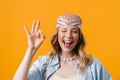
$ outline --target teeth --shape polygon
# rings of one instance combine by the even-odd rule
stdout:
[[[67,43],[71,43],[71,41],[64,41]]]
[[[69,44],[73,42],[74,41],[64,41],[65,43],[69,43]]]

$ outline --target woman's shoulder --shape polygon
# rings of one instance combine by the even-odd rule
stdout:
[[[39,56],[37,60],[40,62],[47,62],[47,61],[49,58],[49,51],[47,54],[40,56]]]
[[[49,58],[49,53],[47,53],[47,54],[39,56],[37,60],[35,60],[33,64],[39,65],[43,65],[47,63]]]
[[[102,62],[98,59],[99,58],[93,57],[92,62],[90,65],[92,67],[97,67],[98,68],[102,66]]]
[[[98,58],[94,57],[93,56],[93,61],[92,62],[89,66],[90,68],[93,72],[97,72],[98,73],[102,71],[103,73],[107,73],[107,71],[104,65],[103,64]]]
[[[98,58],[94,57],[93,56],[92,64],[101,64],[101,62]]]
[[[94,79],[97,80],[112,80],[112,79],[109,73],[106,68],[105,68],[103,64],[98,58],[94,57],[93,56],[93,61],[92,62],[89,66],[89,71],[90,69],[92,73],[94,78],[98,78],[100,79]],[[98,77],[96,77],[96,76],[97,76]]]

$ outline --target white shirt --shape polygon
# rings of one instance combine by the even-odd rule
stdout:
[[[82,80],[80,75],[79,72],[73,76],[68,78],[64,78],[55,73],[48,79],[51,80]]]

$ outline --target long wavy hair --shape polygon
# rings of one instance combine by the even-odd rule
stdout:
[[[85,40],[83,35],[80,29],[79,30],[79,38],[77,44],[73,49],[74,56],[75,54],[80,61],[81,62],[80,71],[81,72],[83,72],[85,70],[86,66],[90,64],[92,61],[92,56],[85,53],[84,49],[85,47]],[[61,51],[61,48],[58,41],[58,28],[55,33],[53,35],[51,39],[51,43],[53,50],[54,51],[51,51],[49,56],[50,58],[54,58],[57,54],[59,55]]]

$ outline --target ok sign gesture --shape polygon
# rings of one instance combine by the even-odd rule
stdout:
[[[38,19],[37,25],[35,21],[33,21],[32,26],[31,33],[25,25],[24,28],[26,32],[28,39],[28,48],[36,51],[38,49],[45,39],[45,37],[44,33],[40,30],[39,31],[40,22]]]

